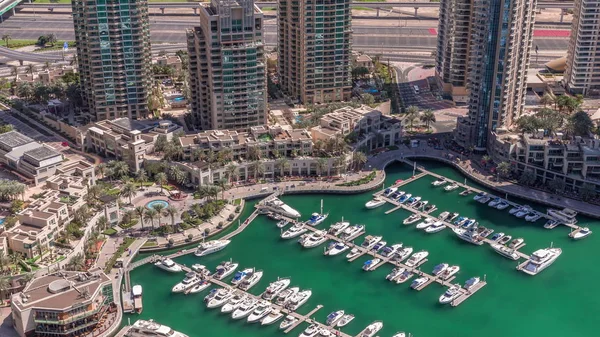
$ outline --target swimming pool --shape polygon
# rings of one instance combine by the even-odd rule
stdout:
[[[167,201],[161,200],[155,200],[148,202],[146,205],[146,207],[150,209],[154,207],[154,205],[159,205],[157,204],[163,205],[165,208],[170,205],[169,204]]]
[[[185,99],[185,97],[181,96],[173,98],[173,101],[177,102],[182,101],[186,100]]]

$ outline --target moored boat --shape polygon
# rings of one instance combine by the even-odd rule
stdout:
[[[502,198],[498,197],[494,197],[488,204],[489,207],[493,207],[494,208],[503,201],[505,201]]]
[[[446,220],[450,216],[450,212],[446,211],[442,212],[442,213],[438,215],[438,219],[442,221]]]
[[[435,266],[432,272],[433,275],[437,276],[439,275],[446,270],[449,266],[450,265],[446,263],[442,263]]]
[[[393,256],[397,253],[399,249],[401,249],[403,244],[401,243],[397,244],[393,244],[392,246],[388,246],[384,247],[380,254],[385,257],[389,257]]]
[[[297,223],[281,234],[281,238],[285,239],[289,239],[294,238],[301,235],[307,231],[308,229],[304,227],[304,225],[300,223]]]
[[[281,278],[283,279],[278,279],[277,281],[270,283],[270,284],[262,294],[262,298],[266,300],[272,300],[281,292],[287,288],[290,284],[291,280],[288,278]]]
[[[234,294],[234,290],[230,288],[222,288],[217,291],[217,292],[206,304],[207,308],[214,308],[219,307],[224,305],[232,298]]]
[[[249,297],[245,300],[244,300],[240,306],[232,312],[232,318],[235,319],[241,319],[246,317],[250,315],[254,310],[258,304],[258,300],[255,299],[251,297]]]
[[[419,229],[424,229],[432,225],[436,221],[432,218],[425,218],[424,221],[421,222],[416,225],[416,228]]]
[[[241,292],[236,292],[229,300],[228,302],[224,304],[221,308],[221,312],[224,313],[230,313],[232,312],[242,305],[243,302],[247,299],[247,295],[245,293]]]
[[[549,266],[556,261],[557,258],[562,254],[562,250],[559,248],[548,248],[544,249],[539,249],[532,253],[532,254],[527,262],[524,267],[520,269],[522,271],[527,274],[532,275],[536,275],[547,268]]]
[[[209,281],[203,280],[205,281],[201,281],[193,286],[190,290],[189,288],[189,293],[194,294],[202,291],[206,289],[211,286],[211,283]]]
[[[375,336],[375,334],[383,328],[383,323],[379,321],[376,321],[365,328],[359,336],[360,337],[371,337]]]
[[[246,268],[246,269],[236,272],[233,278],[232,277],[231,283],[235,286],[236,286],[242,282],[253,270],[252,268]]]
[[[334,242],[332,246],[327,250],[326,249],[325,255],[328,255],[333,256],[338,255],[343,252],[350,248],[349,247],[349,246],[343,243],[339,242]]]
[[[289,206],[279,199],[275,197],[271,199],[264,202],[263,206],[266,210],[292,218],[297,218],[301,216],[299,212]]]
[[[410,216],[403,220],[403,224],[406,225],[411,224],[415,222],[420,220],[421,218],[421,216],[420,215],[415,213],[415,214],[410,215]]]
[[[351,259],[361,254],[361,250],[357,249],[359,248],[354,247],[346,256],[347,259]]]
[[[281,220],[277,223],[277,227],[280,228],[286,227],[289,223],[290,222],[284,219],[282,220]]]
[[[382,236],[377,236],[367,235],[364,239],[363,244],[362,242],[361,247],[366,249],[370,249],[376,245],[382,238]]]
[[[461,290],[461,286],[457,284],[455,284],[447,290],[441,295],[439,299],[439,303],[443,304],[447,304],[451,302],[462,294]]]
[[[352,225],[354,226],[350,226],[343,231],[339,236],[340,238],[345,239],[350,238],[364,231],[365,227],[364,225]]]
[[[299,292],[290,298],[286,306],[289,310],[294,311],[307,302],[308,300],[312,295],[312,291],[310,290],[305,290],[300,292]]]
[[[300,291],[299,287],[291,287],[293,288],[288,288],[284,290],[278,294],[275,300],[275,303],[280,306],[284,306],[291,297],[295,295]]]
[[[565,208],[562,210],[550,209],[546,210],[548,215],[562,223],[570,225],[576,224],[577,222],[576,215],[577,217],[577,212],[571,209]]]
[[[160,267],[159,268],[169,272],[180,272],[182,271],[182,267],[178,264],[177,264],[170,259],[169,258],[165,258],[153,264],[158,267]]]
[[[327,233],[324,231],[319,231],[317,230],[312,233],[305,238],[305,239],[301,241],[301,245],[305,248],[313,248],[318,246],[324,243],[328,239],[327,237]]]
[[[411,247],[407,247],[403,248],[397,252],[394,258],[394,260],[400,262],[407,258],[413,252],[413,248]]]
[[[412,194],[408,193],[400,196],[397,201],[401,204],[403,204],[405,203],[412,198]]]
[[[293,325],[299,319],[294,316],[290,315],[289,315],[285,317],[284,321],[281,322],[279,328],[281,330],[285,330],[289,327]]]
[[[275,323],[280,319],[282,318],[284,314],[278,309],[273,309],[270,313],[261,320],[261,325],[270,325]]]
[[[344,310],[339,310],[331,313],[327,316],[325,324],[332,326],[334,325],[344,316],[345,312]]]
[[[255,285],[259,282],[263,275],[263,270],[258,270],[260,271],[254,271],[250,274],[239,284],[239,288],[246,291],[253,287]]]
[[[341,221],[331,225],[328,231],[329,234],[336,236],[342,233],[343,233],[344,230],[350,226],[350,224],[349,222]]]
[[[403,272],[396,278],[395,279],[396,284],[404,283],[405,282],[414,276],[414,273],[409,270],[406,270]]]
[[[248,316],[247,321],[248,323],[252,323],[257,322],[261,320],[270,313],[273,309],[273,308],[270,302],[265,301],[261,301],[250,315]]]
[[[387,202],[383,199],[378,197],[376,197],[372,200],[368,201],[365,205],[366,208],[368,209],[372,209],[377,208],[384,205]]]
[[[592,232],[588,227],[584,227],[570,233],[569,236],[570,237],[575,240],[579,240],[584,238],[592,234]]]
[[[524,239],[522,238],[517,238],[510,242],[511,243],[507,246],[510,248],[516,248],[520,246],[524,243]]]
[[[561,223],[555,219],[550,219],[545,223],[544,228],[548,229],[552,229],[556,227]]]
[[[429,281],[429,278],[425,276],[415,279],[411,284],[411,288],[413,289],[417,289]]]
[[[464,286],[462,287],[466,290],[469,290],[473,288],[476,285],[480,283],[480,278],[478,277],[474,277],[470,278],[466,281]]]
[[[172,288],[172,292],[175,293],[180,293],[185,291],[191,288],[195,285],[202,280],[195,272],[188,272],[183,280],[177,284]]]
[[[503,210],[509,207],[511,205],[507,202],[509,201],[504,200],[502,201],[497,205],[496,204],[496,209],[501,210]]]
[[[389,187],[385,189],[383,193],[385,197],[386,196],[389,196],[395,193],[398,189],[397,187]]]
[[[337,322],[336,326],[339,327],[343,327],[350,323],[354,318],[354,315],[350,314],[346,314]]]
[[[366,261],[363,266],[362,269],[366,271],[372,271],[381,261],[381,259],[377,258],[374,259]]]
[[[393,281],[403,273],[406,269],[401,267],[396,267],[386,276],[386,280]]]
[[[456,265],[454,265],[447,268],[441,273],[440,278],[443,280],[447,280],[460,271],[460,267]]]
[[[505,236],[506,235],[502,232],[500,232],[495,234],[491,237],[491,238],[492,241],[496,241],[497,242]]]
[[[213,277],[220,280],[230,275],[236,270],[239,265],[238,263],[235,263],[231,261],[224,261],[216,267],[215,275]]]
[[[452,222],[453,221],[458,217],[459,217],[459,213],[455,212],[451,214],[447,219],[448,222]]]
[[[500,244],[491,244],[492,249],[497,253],[505,257],[516,261],[517,260],[519,259],[519,255],[516,253],[514,249],[505,246]]]
[[[446,226],[442,221],[438,221],[434,223],[426,228],[425,227],[425,232],[430,233],[436,233],[441,231],[445,229],[446,227]]]
[[[447,183],[448,181],[444,179],[439,179],[432,182],[432,185],[438,187],[436,186],[441,186]]]
[[[445,187],[444,188],[445,191],[452,191],[459,188],[461,186],[458,183],[454,183]]]
[[[194,255],[199,257],[211,254],[219,251],[225,248],[231,241],[229,240],[212,240],[210,241],[204,242],[200,244],[194,254]]]

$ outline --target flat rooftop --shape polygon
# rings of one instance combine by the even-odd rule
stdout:
[[[28,144],[29,143],[34,142],[34,140],[16,131],[12,131],[2,134],[0,134],[0,144],[2,144],[8,147],[12,148]]]
[[[28,156],[38,161],[40,161],[52,158],[58,156],[60,156],[60,153],[50,148],[45,146],[42,146],[35,149],[31,150],[25,152],[24,155]]]
[[[137,130],[144,130],[148,128],[148,126],[135,120],[132,120],[126,117],[116,119],[108,122],[110,123],[117,126],[130,131]]]

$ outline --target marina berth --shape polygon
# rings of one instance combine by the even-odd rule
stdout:
[[[440,304],[447,304],[451,302],[462,294],[461,290],[461,286],[457,284],[455,284],[447,290],[440,296],[439,301]]]
[[[281,330],[285,330],[296,323],[298,320],[299,319],[291,315],[289,315],[285,317],[284,321],[281,322],[279,328]]]
[[[579,229],[572,231],[568,236],[575,240],[579,240],[584,238],[592,234],[592,231],[587,227],[583,227]]]
[[[239,285],[238,287],[243,290],[247,291],[259,282],[263,275],[263,270],[258,270],[260,271],[254,271],[247,276]]]
[[[239,307],[244,303],[248,297],[245,293],[241,292],[236,292],[229,300],[228,302],[221,307],[221,312],[224,313],[230,313],[237,309]]]
[[[577,212],[573,210],[568,208],[564,208],[563,210],[551,209],[547,209],[547,215],[548,215],[553,218],[562,223],[569,225],[574,225],[578,222],[577,221],[576,217],[578,213]]]
[[[154,265],[163,270],[170,272],[180,272],[182,271],[182,267],[174,262],[170,259],[168,258],[164,258],[154,264]]]
[[[333,242],[331,246],[325,251],[325,255],[335,256],[340,254],[350,248],[349,247],[349,246],[343,243],[339,242]]]
[[[127,330],[126,336],[129,334],[134,334],[146,336],[151,337],[189,337],[181,332],[176,331],[165,325],[162,325],[150,319],[151,320],[138,320]]]
[[[383,323],[379,321],[373,323],[368,326],[361,332],[359,336],[362,337],[374,337],[376,333],[380,331],[383,327]]]
[[[232,274],[238,268],[239,264],[231,261],[224,261],[219,264],[216,268],[214,277],[220,280]]]
[[[505,246],[500,244],[490,244],[491,248],[497,253],[505,257],[516,261],[517,260],[519,259],[519,255],[516,253],[514,249]]]
[[[284,314],[280,311],[277,309],[272,309],[270,313],[261,320],[261,325],[270,325],[275,323],[282,318]]]
[[[194,254],[194,255],[199,257],[211,254],[219,251],[225,248],[232,241],[228,240],[211,240],[213,241],[209,241],[201,243],[198,247]]]
[[[291,281],[289,278],[281,278],[283,279],[279,279],[276,281],[271,283],[262,294],[262,298],[266,300],[273,300],[278,294],[284,290],[290,285]]]
[[[421,219],[421,215],[415,213],[406,218],[403,222],[404,226],[405,225],[411,224],[420,220]]]
[[[263,207],[269,211],[291,218],[298,218],[302,215],[298,211],[289,206],[279,199],[275,197],[265,202],[264,203]]]
[[[368,209],[372,209],[377,208],[384,205],[387,202],[383,199],[378,197],[376,197],[372,200],[368,201],[365,205],[366,208]]]
[[[337,322],[336,326],[339,328],[343,327],[350,323],[355,317],[354,315],[350,314],[346,314]]]
[[[540,249],[535,251],[530,257],[530,259],[523,264],[518,267],[521,271],[527,274],[532,275],[536,275],[542,271],[555,262],[558,257],[562,254],[562,250],[559,248],[548,248],[546,249]]]
[[[281,234],[281,238],[285,239],[289,239],[294,238],[301,235],[307,231],[308,229],[304,227],[304,225],[300,223],[297,223]]]

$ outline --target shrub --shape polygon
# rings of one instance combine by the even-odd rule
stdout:
[[[104,229],[103,234],[110,236],[115,234],[118,232],[115,229],[111,228],[105,230]]]
[[[168,242],[171,247],[174,243],[174,239],[170,238],[168,241]]]

